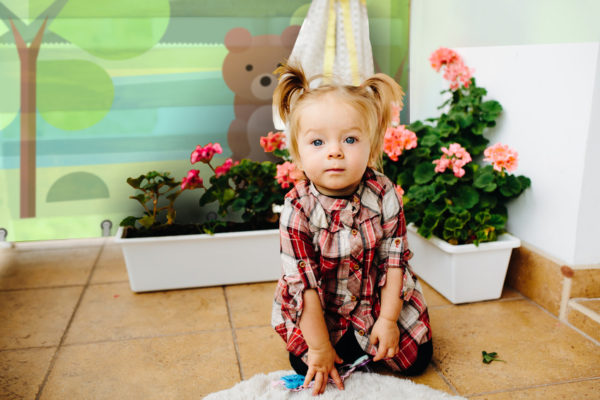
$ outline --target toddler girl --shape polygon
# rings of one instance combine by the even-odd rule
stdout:
[[[313,395],[323,393],[330,376],[341,390],[344,387],[334,363],[351,363],[365,354],[373,356],[373,361],[381,361],[391,369],[409,375],[420,374],[427,366],[432,356],[431,331],[427,309],[420,286],[407,264],[411,254],[407,246],[405,222],[401,202],[392,182],[375,169],[381,165],[383,136],[391,120],[392,103],[401,104],[402,90],[394,80],[384,74],[376,74],[359,86],[328,84],[311,87],[301,68],[285,65],[278,69],[280,80],[274,95],[274,103],[288,130],[288,147],[294,163],[307,176],[287,194],[280,219],[282,274],[276,290],[272,313],[272,325],[286,343],[291,365],[298,374],[305,375],[305,387],[314,379]]]

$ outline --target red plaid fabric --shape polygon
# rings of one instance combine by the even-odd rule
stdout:
[[[301,181],[287,194],[280,220],[282,275],[277,286],[272,312],[272,325],[286,343],[289,351],[300,357],[308,348],[298,324],[303,308],[303,292],[312,287],[319,295],[331,341],[334,346],[350,327],[354,328],[357,340],[366,353],[376,355],[376,347],[369,343],[370,332],[380,313],[380,287],[385,285],[387,268],[401,268],[403,272],[403,285],[398,294],[405,301],[398,321],[400,329],[400,352],[393,359],[385,361],[393,370],[404,370],[415,362],[419,345],[431,339],[431,331],[427,308],[420,285],[410,269],[408,262],[412,254],[408,248],[405,223],[401,202],[390,179],[368,168],[355,194],[350,198],[333,198],[320,194],[309,181]]]

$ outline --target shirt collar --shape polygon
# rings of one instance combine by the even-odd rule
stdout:
[[[309,183],[309,192],[316,198],[328,217],[326,222],[331,223],[330,216],[334,211],[340,211],[345,214],[343,220],[350,218],[356,218],[354,214],[361,213],[357,216],[359,223],[380,214],[380,208],[375,200],[380,196],[381,191],[381,187],[377,182],[375,173],[372,169],[367,168],[355,193],[347,198],[337,198],[324,195],[318,191],[312,182]],[[363,207],[356,207],[359,203]]]

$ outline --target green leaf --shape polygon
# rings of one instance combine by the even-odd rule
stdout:
[[[488,353],[486,351],[482,351],[482,353],[483,363],[488,364],[489,364],[494,361],[500,361],[505,362],[505,361],[498,358],[499,357],[497,353],[498,352],[494,352]]]
[[[457,183],[458,182],[458,178],[452,174],[440,174],[435,180],[436,183],[442,184],[446,184],[451,186]]]
[[[489,185],[494,182],[494,178],[495,178],[492,166],[490,165],[479,169],[475,172],[474,177],[474,181],[473,183],[475,187],[483,189]]]
[[[426,215],[432,215],[438,217],[443,214],[447,207],[445,203],[435,202],[436,203],[431,203],[426,207],[425,212]]]
[[[500,193],[507,197],[511,197],[516,196],[521,193],[522,190],[520,181],[512,175],[508,175],[504,184],[500,188]]]
[[[129,226],[130,227],[134,227],[137,220],[137,218],[132,216],[129,216],[125,218],[120,222],[120,226],[125,227]]]
[[[430,132],[425,135],[419,140],[419,144],[420,146],[431,147],[436,147],[439,143],[439,139],[438,135],[432,132]]]
[[[146,215],[137,220],[143,227],[147,229],[151,227],[155,222],[155,220],[154,216],[150,215]]]
[[[476,190],[469,186],[461,186],[458,192],[458,196],[452,198],[453,203],[457,206],[466,209],[470,209],[478,203],[479,199],[479,195]]]
[[[464,222],[460,219],[456,217],[450,217],[445,221],[444,225],[444,229],[450,231],[454,231],[460,229],[464,226]]]
[[[507,217],[503,215],[499,214],[492,214],[487,222],[497,230],[503,230],[505,226],[507,221]]]
[[[429,182],[436,174],[434,170],[435,166],[432,162],[427,161],[422,163],[421,163],[416,167],[413,175],[415,180],[415,183],[420,184],[424,184]]]

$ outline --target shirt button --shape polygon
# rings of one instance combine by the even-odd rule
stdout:
[[[396,241],[395,242],[396,246],[400,246],[401,242],[402,241],[398,238],[394,240]]]
[[[351,301],[353,301],[353,302],[357,300],[356,296],[352,295],[354,296],[351,296]]]
[[[300,269],[304,269],[306,265],[306,264],[304,261],[300,261],[298,264],[298,266]]]
[[[360,336],[364,336],[365,334],[366,333],[362,330],[359,330],[358,333]]]
[[[359,232],[355,229],[351,229],[353,230],[351,232],[353,236],[356,236],[358,233]]]
[[[360,268],[361,267],[357,264],[354,264],[353,267],[354,270],[359,270]]]

